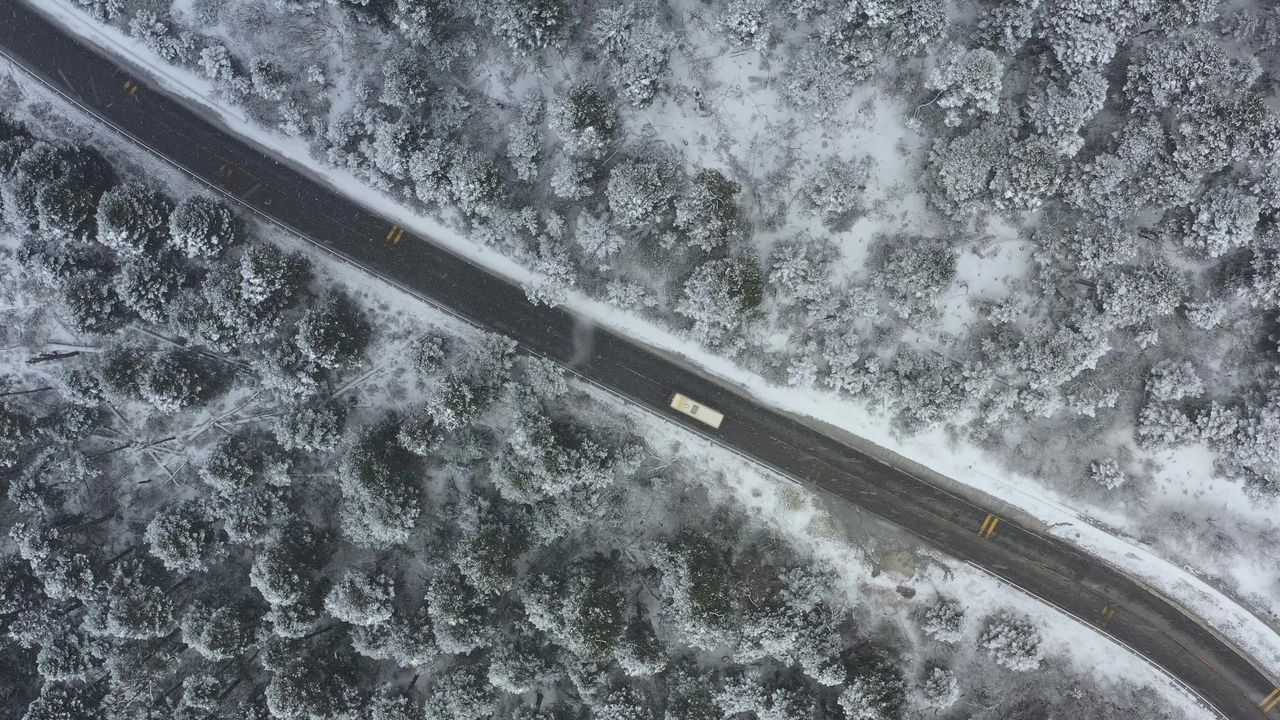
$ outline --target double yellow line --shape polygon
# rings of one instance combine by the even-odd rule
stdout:
[[[1276,707],[1280,702],[1280,688],[1276,688],[1265,698],[1256,705],[1264,712],[1262,713],[1268,713]]]
[[[136,82],[132,80],[127,80],[123,85],[123,90],[131,96],[136,94],[139,88]]]
[[[989,538],[993,535],[1001,519],[989,513],[978,531],[979,535],[984,538]]]
[[[385,239],[397,245],[401,240],[405,232],[405,230],[397,225],[393,225],[387,234]]]

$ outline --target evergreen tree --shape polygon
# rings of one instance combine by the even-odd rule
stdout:
[[[949,644],[957,643],[962,639],[964,611],[961,605],[956,601],[943,598],[939,598],[937,602],[926,611],[925,620],[923,628],[926,634],[937,641]]]
[[[324,563],[325,538],[303,523],[295,523],[280,528],[272,532],[264,546],[255,553],[249,575],[250,583],[271,605],[287,605],[301,601],[317,584],[316,572]]]
[[[430,580],[426,596],[432,632],[439,647],[443,652],[457,654],[469,653],[490,644],[493,625],[490,618],[493,609],[486,598],[480,595],[471,587],[452,563],[436,568],[436,572]]]
[[[168,219],[173,207],[169,200],[150,188],[136,183],[125,183],[105,192],[100,198],[96,212],[97,240],[122,256],[155,255],[168,239]]]
[[[145,538],[152,555],[161,560],[167,568],[177,573],[186,574],[204,571],[221,559],[226,550],[217,542],[217,533],[207,503],[196,499],[187,499],[175,503],[159,511],[147,526]]]
[[[391,618],[394,587],[392,578],[382,573],[367,570],[353,569],[347,571],[329,591],[325,598],[324,605],[327,612],[335,618],[354,625],[372,625],[384,623]]]
[[[85,628],[95,634],[130,640],[144,640],[165,637],[174,627],[173,602],[158,583],[158,579],[140,562],[126,561],[115,567],[111,580],[98,585],[86,603]]]
[[[332,369],[357,366],[360,362],[363,351],[368,342],[370,331],[369,325],[345,296],[334,292],[327,292],[307,307],[297,325],[296,342],[304,357],[322,367]]]
[[[258,641],[264,609],[258,604],[246,599],[198,598],[186,609],[179,622],[183,642],[206,659],[217,661],[229,660],[251,649]]]
[[[220,201],[201,195],[195,195],[182,200],[175,206],[168,219],[169,240],[175,249],[192,259],[213,260],[219,258],[229,248],[243,241],[245,232],[243,223],[228,206]]]
[[[579,82],[569,88],[565,96],[553,104],[550,110],[550,123],[553,130],[560,136],[566,151],[571,154],[596,159],[603,157],[614,138],[618,124],[617,107],[613,100],[595,84],[590,82]]]
[[[265,692],[266,701],[272,717],[281,720],[310,720],[314,718],[355,719],[364,704],[358,684],[358,677],[349,652],[322,644],[311,648],[288,645],[278,648],[282,657],[274,668]]]
[[[685,233],[692,245],[704,251],[711,251],[727,245],[733,247],[745,237],[745,225],[734,198],[740,191],[740,186],[716,170],[704,169],[695,174],[686,190],[676,202],[675,226]]]
[[[181,268],[174,259],[163,254],[135,256],[124,263],[114,278],[115,294],[126,308],[148,322],[159,324],[166,320],[170,302],[175,298],[186,278]]]
[[[201,356],[183,349],[170,349],[153,354],[139,372],[137,384],[139,396],[163,412],[172,413],[192,406],[208,397],[215,388],[214,379]]]
[[[496,694],[488,683],[483,665],[459,665],[440,675],[428,694],[423,716],[427,720],[483,720],[494,715],[498,708]]]
[[[944,121],[947,126],[959,126],[971,117],[997,113],[1002,89],[1003,64],[995,53],[985,48],[969,49],[953,47],[939,59],[936,67],[926,80],[926,88],[937,92],[936,104],[945,110]]]
[[[362,430],[343,456],[339,468],[339,485],[342,491],[341,519],[343,531],[350,540],[360,545],[375,548],[386,548],[407,542],[422,512],[421,493],[414,472],[417,464],[413,456],[395,443],[394,426],[385,423]]]
[[[280,410],[272,425],[275,439],[283,449],[310,452],[331,452],[337,449],[345,416],[344,410],[334,403],[296,402],[287,405]]]
[[[683,293],[674,311],[692,321],[692,332],[695,340],[714,347],[722,345],[760,303],[763,295],[762,276],[758,266],[750,257],[712,260],[698,266],[684,284]]]
[[[941,667],[934,666],[928,671],[920,690],[929,705],[941,709],[949,708],[958,699],[959,693],[957,680],[954,672]]]
[[[1037,630],[1029,621],[1005,612],[988,619],[987,623],[979,638],[979,645],[991,655],[996,663],[1013,671],[1022,672],[1037,669],[1041,662],[1040,636]]]
[[[608,204],[614,221],[625,228],[635,229],[642,228],[656,229],[664,226],[670,217],[679,177],[679,168],[665,157],[648,158],[630,158],[614,166],[610,171],[607,189]]]

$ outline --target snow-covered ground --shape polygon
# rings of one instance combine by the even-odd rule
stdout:
[[[903,439],[890,431],[883,418],[862,407],[824,393],[774,385],[726,359],[692,346],[684,337],[615,308],[574,293],[565,304],[580,315],[672,353],[739,386],[768,404],[834,425],[998,500],[1032,523],[1091,552],[1144,581],[1195,612],[1218,631],[1255,657],[1272,675],[1280,674],[1280,634],[1240,603],[1197,575],[1211,568],[1180,565],[1134,537],[1140,532],[1133,518],[1118,508],[1109,513],[1096,504],[1084,508],[1031,478],[1012,475],[980,450],[937,431]],[[398,205],[345,172],[335,170],[312,158],[304,143],[258,127],[241,112],[216,99],[207,80],[159,61],[137,41],[96,23],[59,0],[38,0],[37,4],[84,38],[144,68],[152,81],[211,110],[225,126],[284,155],[389,218],[519,283],[532,280],[529,271],[494,251],[476,245],[447,226]],[[1208,492],[1212,469],[1208,462],[1185,453],[1165,458],[1163,469],[1155,473],[1155,485],[1162,501]],[[1212,494],[1232,517],[1270,523],[1271,504],[1253,502],[1236,484],[1213,483]],[[1002,272],[989,263],[961,255],[960,279],[969,283],[969,291],[999,297]],[[1235,578],[1256,578],[1238,586],[1263,591],[1274,587],[1277,567],[1212,568]],[[1005,228],[991,228],[1003,268],[1025,262],[1025,251]],[[961,323],[967,307],[960,303],[944,316],[945,322]],[[849,263],[858,260],[858,247],[845,247]],[[879,161],[889,164],[888,153]]]

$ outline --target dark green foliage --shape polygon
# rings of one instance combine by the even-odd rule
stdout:
[[[328,291],[309,305],[298,322],[295,341],[303,356],[320,367],[331,369],[355,367],[360,363],[363,351],[368,342],[372,330],[360,312],[345,295]]]
[[[175,206],[168,219],[169,238],[174,248],[193,259],[212,260],[222,256],[228,248],[243,241],[245,233],[243,222],[231,209],[221,202],[205,196],[198,195],[184,199]]]
[[[140,255],[155,255],[167,241],[169,216],[172,209],[172,202],[155,191],[138,183],[126,183],[111,189],[101,196],[96,211],[97,240],[114,251],[122,258]]]
[[[419,489],[416,478],[417,459],[396,442],[394,424],[384,423],[362,430],[342,459],[339,471],[339,482],[343,493],[342,526],[349,539],[358,544],[378,548],[385,548],[406,542],[415,527],[422,508]]]
[[[13,163],[0,186],[6,220],[16,229],[27,231],[40,230],[52,237],[86,240],[92,237],[99,198],[111,185],[112,171],[95,151],[73,146],[60,146],[38,141],[27,146]]]

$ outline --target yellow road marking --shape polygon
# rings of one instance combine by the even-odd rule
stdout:
[[[405,233],[405,230],[402,228],[397,231],[393,240],[392,241],[393,244],[398,244],[401,240]]]
[[[1276,688],[1265,698],[1257,704],[1265,714],[1274,709],[1279,702],[1280,704],[1280,688]]]
[[[399,229],[399,225],[393,225],[386,235],[385,239],[392,242],[393,237]]]
[[[1108,605],[1103,608],[1102,613],[1102,618],[1104,623],[1108,621],[1115,615],[1115,610],[1112,606]]]
[[[995,515],[988,514],[978,532],[981,537],[989,538],[994,534],[996,527],[1000,521]]]
[[[130,80],[126,80],[122,87],[124,91],[131,95],[135,95],[138,89],[138,85],[134,81]]]

